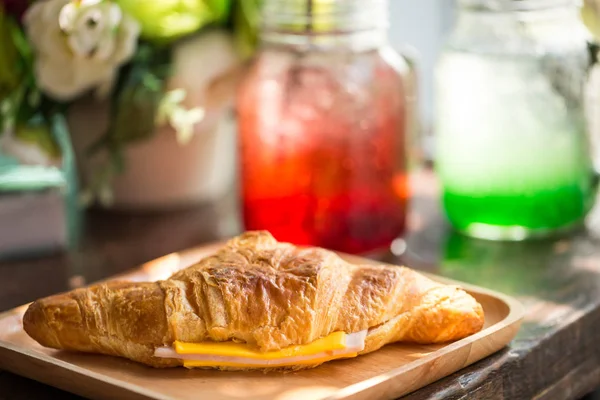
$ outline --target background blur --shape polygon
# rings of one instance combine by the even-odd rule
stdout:
[[[432,82],[435,63],[445,37],[452,27],[454,15],[455,0],[391,0],[390,5],[390,41],[396,49],[401,50],[405,46],[409,46],[416,50],[417,62],[419,70],[420,86],[420,103],[422,122],[424,133],[430,133],[433,116],[433,86]]]

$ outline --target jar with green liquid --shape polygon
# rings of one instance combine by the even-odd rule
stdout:
[[[469,236],[493,240],[518,240],[551,235],[580,226],[595,200],[597,175],[592,161],[589,137],[585,120],[584,87],[590,62],[586,30],[580,21],[577,5],[571,0],[460,0],[456,26],[439,60],[436,77],[437,120],[436,125],[436,169],[441,181],[443,208],[450,223],[459,231]]]

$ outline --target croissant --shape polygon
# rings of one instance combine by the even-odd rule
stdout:
[[[320,248],[299,248],[291,244],[277,242],[267,231],[246,232],[230,240],[216,253],[162,281],[145,283],[110,282],[37,300],[28,307],[23,319],[23,326],[28,335],[43,346],[58,349],[120,356],[154,367],[196,366],[235,370],[257,368],[300,369],[314,367],[330,359],[350,357],[375,351],[388,343],[407,342],[430,344],[458,340],[481,330],[484,322],[483,308],[476,300],[460,288],[437,283],[406,267],[349,264],[334,253]],[[245,365],[223,363],[213,354],[204,363],[194,364],[173,351],[166,351],[167,356],[159,356],[160,352],[187,343],[227,344],[253,354],[271,354],[317,343],[335,333],[346,334],[357,342],[352,353],[334,357],[335,351],[327,350],[328,359],[294,358],[285,365],[274,361]]]

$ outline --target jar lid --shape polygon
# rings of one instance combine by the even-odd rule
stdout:
[[[262,8],[263,18],[263,29],[271,31],[303,33],[338,33],[363,31],[386,27],[388,19],[388,0],[265,0]]]

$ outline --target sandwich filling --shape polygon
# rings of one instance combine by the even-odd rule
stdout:
[[[155,350],[155,357],[181,359],[186,367],[190,368],[197,367],[240,367],[245,368],[260,367],[280,367],[310,364],[318,364],[336,359],[356,357],[364,348],[367,329],[359,332],[348,334],[344,332],[335,332],[308,344],[292,346],[276,351],[262,352],[246,344],[230,342],[215,342],[187,343],[175,341],[173,347],[160,347]]]

